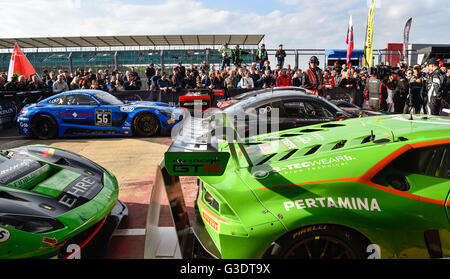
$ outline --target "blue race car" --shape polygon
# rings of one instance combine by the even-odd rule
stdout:
[[[160,102],[135,101],[123,102],[107,92],[96,90],[74,90],[52,96],[37,103],[25,106],[20,112],[17,119],[20,133],[26,136],[42,139],[48,139],[58,137],[116,135],[128,136],[135,135],[144,137],[169,133],[174,126],[183,119],[184,109],[179,108]]]

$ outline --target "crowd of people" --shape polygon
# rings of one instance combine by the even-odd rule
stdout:
[[[381,69],[386,69],[386,65],[381,64],[376,68],[359,68],[337,62],[332,66],[327,66],[322,70],[319,66],[319,59],[313,55],[304,71],[298,67],[284,66],[286,54],[281,43],[275,55],[278,64],[272,69],[264,43],[256,52],[256,62],[248,66],[243,64],[242,54],[249,54],[240,49],[238,44],[233,50],[225,43],[220,50],[222,57],[222,62],[216,70],[216,65],[210,65],[205,61],[199,65],[190,64],[187,68],[181,62],[169,72],[164,72],[151,62],[145,70],[146,81],[142,80],[135,68],[131,67],[125,74],[116,69],[111,72],[107,69],[95,72],[91,70],[77,69],[73,74],[59,69],[57,73],[45,71],[40,75],[32,75],[28,80],[23,76],[13,76],[12,81],[7,81],[7,73],[0,74],[0,91],[20,91],[50,89],[54,92],[60,92],[78,89],[94,89],[103,90],[111,93],[123,90],[157,90],[165,93],[188,89],[221,89],[242,88],[251,89],[292,86],[305,88],[308,93],[326,96],[329,89],[342,88],[352,91],[353,103],[361,107],[366,105],[373,110],[402,113],[411,112],[436,114],[439,109],[445,105],[450,79],[450,69],[446,69],[439,60],[433,60],[424,65],[416,65],[412,67],[402,64],[394,71],[384,71],[384,75],[380,74]],[[440,80],[438,89],[433,85],[432,78]]]

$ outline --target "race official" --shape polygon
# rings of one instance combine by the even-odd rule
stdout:
[[[257,61],[259,61],[259,69],[262,70],[263,70],[264,62],[267,61],[268,61],[268,54],[266,49],[265,48],[265,44],[262,44],[260,49],[258,49],[256,56]]]
[[[232,55],[232,50],[228,47],[228,43],[224,43],[224,44],[220,51],[221,51],[222,61],[221,68],[222,72],[225,68],[225,66],[229,67]]]
[[[241,67],[241,65],[243,61],[243,55],[245,54],[249,54],[249,52],[245,51],[244,51],[241,49],[240,49],[239,45],[236,45],[235,49],[233,50],[232,55],[233,64],[234,64],[236,68]]]
[[[309,64],[309,68],[303,72],[302,85],[307,91],[309,93],[315,94],[321,96],[325,96],[325,88],[322,70],[318,67],[319,65],[319,61],[317,57],[313,55],[310,59]]]
[[[426,107],[428,115],[439,115],[441,110],[442,105],[445,104],[445,100],[446,88],[445,88],[447,76],[440,70],[439,65],[439,60],[433,58],[428,61],[428,68],[430,75],[426,85]]]
[[[388,96],[387,87],[381,80],[377,79],[376,73],[376,69],[372,68],[368,71],[370,71],[370,77],[367,79],[365,93],[365,97],[367,101],[367,105],[370,110],[377,111],[387,111],[388,108],[387,101]]]

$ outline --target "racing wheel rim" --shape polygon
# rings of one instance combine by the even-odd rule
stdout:
[[[155,135],[158,131],[159,127],[159,123],[157,118],[152,114],[148,113],[142,113],[135,119],[134,128],[135,132],[140,136],[151,136]]]
[[[336,237],[330,236],[316,236],[318,235],[305,238],[291,246],[286,252],[283,258],[288,259],[292,258],[309,259],[354,259],[358,258],[357,252],[346,242]]]
[[[44,115],[38,115],[33,121],[32,128],[32,132],[34,136],[40,139],[48,139],[56,137],[57,131],[56,123],[55,122],[50,116]]]

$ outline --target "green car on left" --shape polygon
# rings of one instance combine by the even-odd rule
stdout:
[[[100,257],[105,250],[112,234],[123,218],[128,215],[128,210],[125,204],[118,200],[118,182],[114,175],[102,167],[84,157],[65,150],[43,145],[33,145],[13,149],[0,151],[0,258],[83,258]]]

